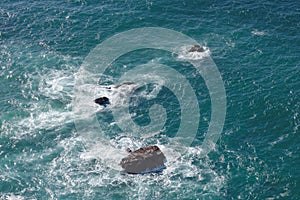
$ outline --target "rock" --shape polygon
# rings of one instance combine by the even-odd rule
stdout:
[[[110,104],[109,99],[110,98],[105,97],[101,97],[96,99],[93,101],[97,104],[105,106],[108,104]]]
[[[153,173],[157,173],[162,171],[167,167],[163,164],[167,161],[165,156],[160,149],[156,146],[150,146],[142,148],[141,148],[133,152],[129,149],[126,150],[131,154],[121,160],[120,164],[121,166],[125,171],[126,172],[130,174],[138,174]]]
[[[202,46],[198,45],[194,45],[188,52],[204,52],[205,50]]]
[[[132,82],[124,82],[120,84],[113,87],[117,89],[118,88],[125,85],[133,85],[136,83]]]

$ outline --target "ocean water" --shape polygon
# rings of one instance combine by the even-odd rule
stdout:
[[[0,5],[0,186],[0,199],[270,199],[300,199],[300,94],[300,2],[295,0],[274,0],[260,1],[256,0],[224,1],[209,0],[121,1],[116,0],[102,1],[87,0],[49,1],[27,1],[1,0]],[[82,73],[86,63],[92,63],[98,68],[97,63],[117,47],[125,51],[130,47],[118,45],[99,54],[95,62],[87,62],[91,53],[98,45],[123,32],[151,27],[175,31],[192,38],[207,49],[206,54],[192,54],[201,65],[210,58],[218,69],[226,92],[226,117],[216,143],[203,146],[212,118],[213,98],[209,84],[190,61],[186,49],[188,45],[170,52],[159,49],[139,49],[126,53],[116,59],[101,73],[90,70],[87,76]],[[167,156],[167,169],[160,174],[136,175],[125,174],[118,164],[125,155],[127,146],[133,149],[157,144]],[[186,145],[171,143],[181,128],[187,132],[195,127],[193,141]],[[108,96],[112,102],[105,109],[93,104],[93,99],[102,95]],[[164,45],[168,39],[176,43],[179,38],[162,35],[152,45]],[[113,88],[125,76],[136,84]],[[181,127],[187,109],[191,115]],[[176,80],[161,77],[176,77],[171,73],[181,73]],[[189,94],[185,83],[189,83],[193,93]],[[172,87],[166,84],[169,80],[174,83]],[[216,99],[219,103],[225,99]],[[201,154],[207,149],[207,154]]]

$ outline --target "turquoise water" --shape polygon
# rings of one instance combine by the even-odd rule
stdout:
[[[300,3],[296,1],[170,1],[107,1],[100,3],[96,1],[13,1],[3,0],[0,4],[0,94],[0,138],[0,199],[300,199],[300,147],[299,143],[300,79],[299,57],[300,53]],[[150,124],[149,109],[155,103],[162,105],[166,112],[166,122],[161,131],[143,139],[143,131],[139,136],[123,130],[114,123],[113,106],[101,110],[96,107],[94,113],[101,128],[98,136],[81,130],[76,124],[78,120],[74,114],[74,94],[76,74],[87,56],[100,43],[118,33],[136,28],[162,27],[183,33],[209,48],[210,55],[221,73],[226,93],[227,105],[226,118],[220,138],[209,154],[203,157],[199,155],[211,115],[211,101],[209,92],[202,77],[196,73],[192,65],[179,59],[171,53],[158,50],[145,49],[129,53],[119,58],[107,69],[98,85],[111,85],[123,74],[138,65],[147,63],[168,65],[184,75],[194,89],[201,112],[197,134],[191,146],[183,146],[184,153],[179,156],[174,155],[174,147],[169,146],[169,138],[175,137],[180,125],[182,106],[173,91],[160,84],[152,84],[136,87],[131,94],[129,109],[134,122],[139,126]],[[158,143],[168,159],[167,169],[161,174],[137,176],[124,174],[117,166],[126,145],[133,148]],[[80,116],[83,122],[90,116]]]

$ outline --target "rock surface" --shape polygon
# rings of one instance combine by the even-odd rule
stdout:
[[[131,152],[130,153],[131,154],[121,160],[120,164],[121,166],[125,171],[126,172],[130,174],[140,174],[151,173],[155,173],[163,171],[166,167],[164,164],[166,162],[166,158],[165,156],[160,149],[156,146],[149,146],[147,147],[141,148],[135,151],[127,150],[127,152]]]
[[[205,50],[202,46],[198,45],[194,45],[188,52],[204,52]]]
[[[110,104],[109,99],[106,97],[101,97],[96,99],[93,101],[97,104],[98,104],[102,106],[107,106],[105,105]]]

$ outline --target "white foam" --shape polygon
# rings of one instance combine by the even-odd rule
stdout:
[[[33,111],[30,115],[30,117],[20,120],[18,124],[24,129],[22,130],[29,130],[27,131],[28,132],[24,131],[20,133],[25,134],[32,132],[34,130],[45,129],[49,129],[69,123],[73,121],[73,115],[71,111],[68,111],[64,112],[52,110],[46,112],[42,112],[36,111],[40,109],[38,107],[37,109]]]
[[[18,125],[22,127],[29,132],[36,129],[47,129],[57,127],[73,121],[73,114],[71,108],[71,104],[73,85],[73,77],[72,73],[64,70],[60,71],[54,70],[56,71],[50,71],[46,74],[40,77],[33,77],[33,75],[29,75],[28,79],[31,80],[35,79],[40,78],[39,83],[38,91],[33,90],[31,81],[24,85],[25,90],[30,90],[31,96],[30,98],[35,97],[37,101],[30,101],[29,106],[26,111],[30,113],[29,117],[22,119],[18,121]],[[62,103],[58,104],[59,108],[55,108],[55,103],[51,100],[57,100]],[[25,91],[23,91],[23,95],[28,95]],[[27,132],[22,131],[24,135]],[[50,99],[42,99],[45,97]],[[53,108],[52,103],[54,103],[54,107]]]
[[[100,142],[88,148],[88,151],[82,153],[80,156],[81,159],[85,159],[89,160],[96,159],[100,161],[108,167],[112,169],[119,170],[120,172],[121,168],[119,164],[119,163],[123,157],[124,157],[127,155],[126,151],[123,151],[112,146],[108,144],[100,143]]]
[[[41,78],[39,86],[39,91],[44,95],[53,99],[57,99],[70,98],[72,97],[74,82],[74,78],[72,74],[70,74],[63,70],[63,71],[58,72],[57,70],[55,73],[48,74],[42,77]]]
[[[3,200],[25,200],[25,197],[24,197],[20,195],[15,195],[11,193],[7,193],[9,194],[2,195],[0,196],[1,200],[3,196],[4,197]]]
[[[254,30],[250,32],[254,35],[261,36],[263,36],[267,34],[263,31]]]
[[[180,60],[189,61],[201,60],[202,59],[210,56],[210,51],[208,47],[204,46],[202,46],[204,50],[204,52],[189,52],[190,46],[183,46],[180,51],[178,55],[178,59]]]

